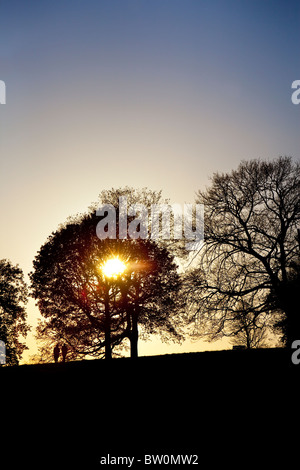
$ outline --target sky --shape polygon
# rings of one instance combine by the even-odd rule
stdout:
[[[292,81],[300,79],[300,2],[296,0],[28,0],[0,0],[0,79],[6,83],[6,104],[0,104],[0,138],[1,212],[0,259],[7,258],[22,268],[27,281],[34,257],[49,235],[69,216],[86,210],[92,202],[96,201],[101,190],[128,185],[138,188],[162,189],[164,197],[169,197],[173,203],[193,203],[196,191],[207,186],[214,172],[230,172],[243,160],[254,158],[272,159],[282,155],[289,155],[300,161],[300,106],[291,103]],[[172,350],[156,341],[140,348],[141,353],[158,353]],[[31,299],[27,308],[29,321],[34,327],[39,314]],[[201,341],[192,345],[186,341],[180,351],[216,347]],[[34,339],[30,335],[28,357],[34,350]]]

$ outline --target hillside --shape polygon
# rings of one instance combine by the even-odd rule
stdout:
[[[110,361],[100,360],[88,360],[60,363],[42,364],[0,368],[0,376],[9,384],[19,386],[23,381],[32,386],[41,385],[52,387],[64,385],[68,388],[75,383],[81,387],[83,383],[90,384],[96,384],[101,388],[104,382],[108,382],[112,388],[115,384],[122,384],[126,383],[128,387],[136,387],[140,384],[160,384],[168,388],[174,386],[185,389],[186,385],[205,381],[212,384],[224,381],[231,387],[237,386],[243,381],[253,385],[263,384],[267,385],[274,381],[293,381],[297,379],[300,373],[300,368],[293,364],[291,360],[292,351],[282,348],[275,348],[271,349],[237,350],[227,350],[140,357],[136,360],[125,358],[114,359]]]
[[[255,446],[261,445],[267,435],[279,444],[284,425],[280,420],[284,420],[288,405],[284,392],[296,390],[300,367],[292,364],[290,351],[282,349],[263,349],[255,350],[215,351],[174,355],[142,357],[135,361],[128,359],[115,359],[110,362],[99,360],[72,362],[63,364],[26,365],[0,369],[0,376],[3,394],[2,403],[8,431],[7,436],[17,437],[19,453],[7,454],[9,463],[32,463],[41,464],[41,454],[47,461],[60,462],[59,468],[75,468],[81,462],[81,469],[100,468],[99,459],[104,455],[132,455],[136,457],[154,453],[173,454],[191,453],[199,455],[199,460],[212,459],[232,465],[239,458],[235,453],[237,448],[247,447],[255,429]],[[250,464],[256,452],[248,456]],[[138,468],[143,463],[135,461],[134,465]]]

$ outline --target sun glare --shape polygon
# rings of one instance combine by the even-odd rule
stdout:
[[[118,258],[114,258],[107,260],[103,266],[102,267],[102,271],[105,276],[109,278],[113,277],[115,278],[122,274],[125,270],[126,269],[126,265]]]

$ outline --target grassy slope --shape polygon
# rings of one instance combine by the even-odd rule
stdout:
[[[226,465],[244,467],[236,450],[246,451],[248,464],[256,464],[257,452],[260,448],[260,459],[264,458],[270,467],[267,441],[271,442],[279,454],[282,449],[282,439],[286,430],[290,428],[289,401],[284,397],[296,391],[300,368],[290,363],[291,352],[283,349],[266,349],[247,351],[216,351],[165,356],[143,357],[134,362],[129,359],[118,359],[110,361],[82,361],[63,364],[53,364],[22,366],[0,370],[0,378],[4,395],[2,401],[7,423],[8,435],[17,436],[19,452],[6,454],[10,463],[37,463],[37,467],[43,468],[41,455],[45,461],[62,462],[61,467],[71,468],[81,462],[81,468],[99,468],[99,458],[106,454],[142,456],[146,453],[182,453],[189,452],[200,455],[199,460],[209,459],[213,467]]]

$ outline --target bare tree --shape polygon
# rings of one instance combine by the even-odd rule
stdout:
[[[192,318],[197,326],[198,334],[206,334],[211,341],[227,334],[240,331],[236,324],[236,311],[244,323],[251,312],[252,326],[258,325],[259,319],[267,315],[270,319],[269,324],[278,323],[278,314],[281,314],[284,324],[293,325],[283,331],[286,344],[300,336],[300,330],[298,293],[295,285],[291,282],[294,272],[293,267],[299,258],[299,247],[297,237],[297,228],[300,218],[300,163],[294,163],[290,157],[281,157],[271,162],[256,160],[242,162],[238,169],[228,174],[214,174],[211,186],[205,191],[198,191],[197,202],[205,205],[205,243],[194,262],[196,266],[186,276],[186,292],[192,308]],[[240,304],[252,307],[241,311]]]
[[[229,333],[227,334],[231,339],[231,343],[234,345],[242,346],[248,349],[263,347],[266,347],[269,343],[269,335],[271,332],[273,325],[270,321],[272,320],[268,314],[262,313],[257,316],[255,309],[245,301],[241,300],[236,311],[228,321],[229,327]]]

